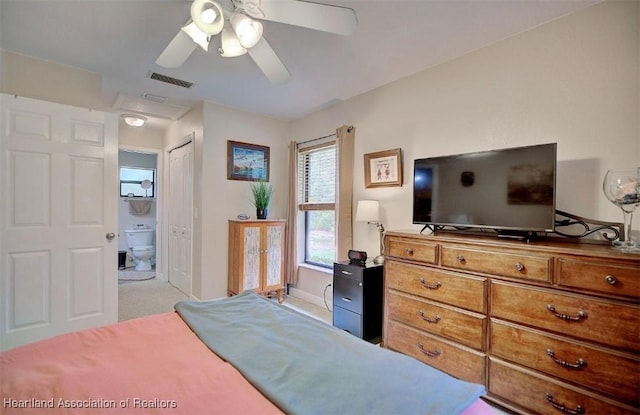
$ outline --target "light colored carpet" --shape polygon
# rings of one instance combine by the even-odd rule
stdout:
[[[290,296],[286,296],[284,301],[282,305],[309,316],[313,317],[330,325],[332,325],[332,313],[328,309],[324,308],[312,303],[305,301],[295,297]]]
[[[167,282],[155,279],[155,272],[145,273],[153,275],[149,278],[144,276],[145,272],[127,271],[118,271],[123,272],[138,274],[133,276],[141,279],[119,279],[119,322],[139,317],[173,311],[173,305],[179,301],[187,300],[188,296]],[[282,305],[307,315],[332,325],[332,313],[327,309],[288,295]],[[277,302],[276,298],[272,299]]]
[[[119,284],[125,283],[133,281],[138,281],[147,280],[155,278],[155,270],[147,271],[123,270],[118,270],[118,280]]]
[[[177,289],[166,281],[154,279],[129,282],[125,284],[119,284],[118,288],[119,294],[119,304],[118,311],[119,321],[129,320],[134,318],[174,311],[173,305],[179,301],[187,300],[188,296]]]

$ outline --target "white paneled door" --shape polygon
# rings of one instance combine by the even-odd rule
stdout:
[[[98,111],[1,94],[0,146],[0,349],[5,349],[71,331],[103,325],[117,321],[117,179],[117,116]]]
[[[187,295],[191,295],[191,267],[193,186],[193,143],[192,141],[170,152],[168,209],[169,221],[169,282]]]

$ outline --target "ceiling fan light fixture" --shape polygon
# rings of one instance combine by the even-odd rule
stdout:
[[[121,116],[125,123],[130,126],[133,127],[139,127],[143,126],[147,119],[146,117],[140,115],[134,114],[122,114]]]
[[[252,17],[257,18],[261,18],[259,19],[265,18],[265,13],[260,9],[261,4],[261,0],[233,0],[233,2],[237,8],[241,9],[247,14]]]
[[[208,46],[210,39],[210,35],[209,35],[198,28],[198,27],[193,21],[186,25],[180,29],[189,36],[194,42],[200,46],[203,50],[208,51]]]
[[[217,14],[214,8],[209,8],[204,10],[203,10],[201,14],[202,21],[203,21],[208,24],[210,24],[214,22],[217,16]]]
[[[194,0],[191,6],[191,18],[198,28],[203,32],[209,35],[215,35],[221,32],[224,26],[224,15],[221,7],[217,2],[210,0]]]
[[[237,37],[244,48],[248,49],[256,45],[262,36],[263,30],[263,26],[261,22],[252,19],[245,14],[236,12],[231,16],[230,22]]]
[[[247,53],[247,49],[242,46],[238,38],[235,34],[231,28],[225,27],[221,34],[221,46],[219,50],[221,56],[226,57],[235,57],[243,55]]]

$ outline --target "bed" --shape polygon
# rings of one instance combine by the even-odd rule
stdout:
[[[218,300],[198,302],[187,301],[176,304],[176,311],[68,334],[11,349],[0,354],[1,413],[10,414],[44,413],[103,414],[141,413],[176,414],[339,414],[450,414],[479,415],[494,414],[493,409],[479,398],[485,393],[484,386],[458,380],[404,355],[373,345],[312,318],[296,312],[247,290],[236,296]]]

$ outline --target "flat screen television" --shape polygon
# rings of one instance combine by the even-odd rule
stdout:
[[[557,143],[546,144],[419,159],[414,160],[413,224],[423,224],[433,230],[491,230],[505,236],[535,235],[554,231]]]

